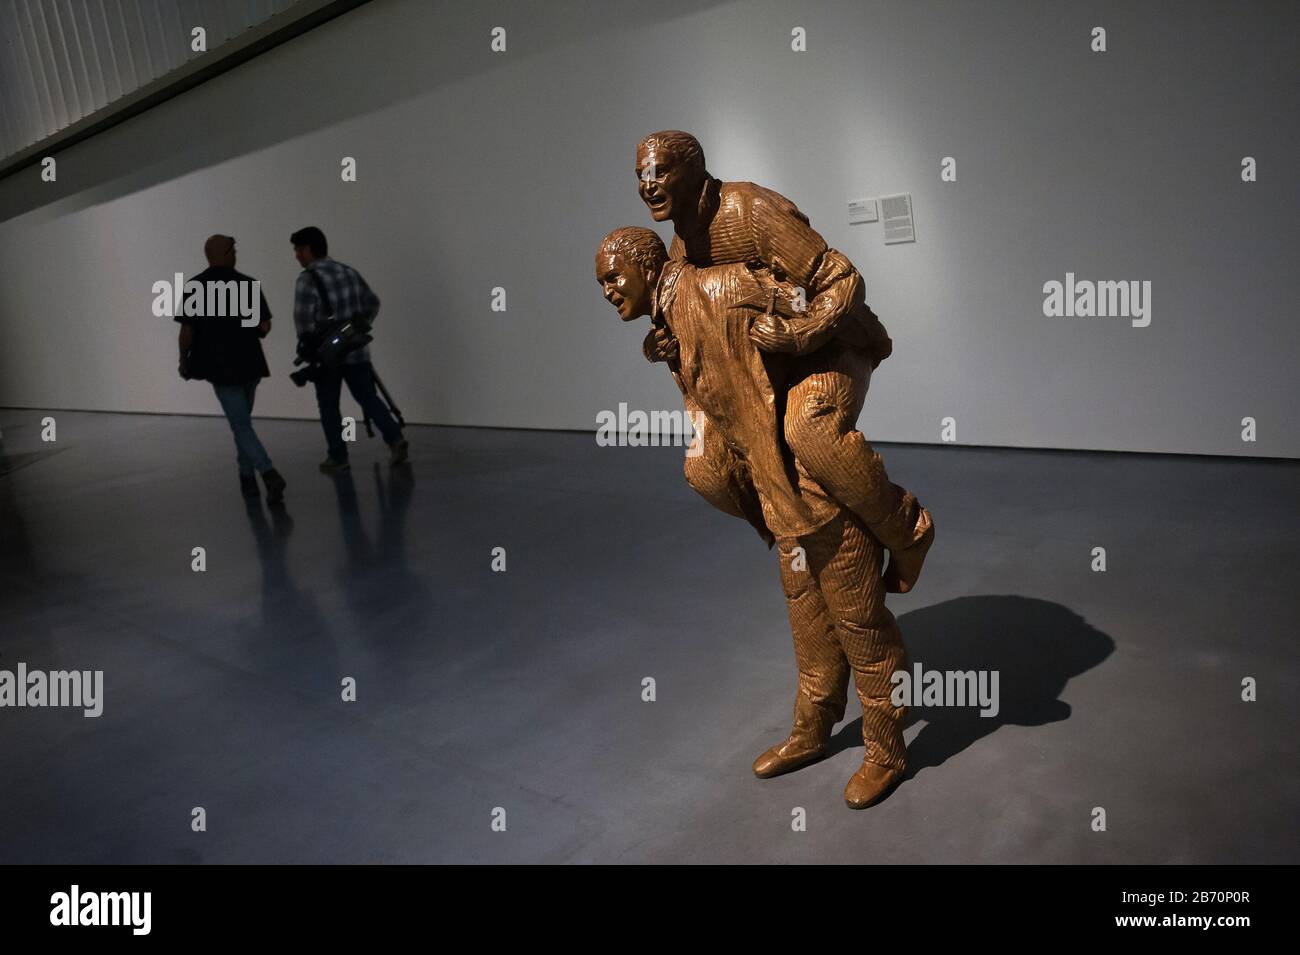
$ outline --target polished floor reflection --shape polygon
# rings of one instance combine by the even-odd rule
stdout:
[[[240,498],[229,434],[222,419],[56,412],[57,442],[41,441],[41,411],[0,410],[0,668],[103,670],[104,714],[95,720],[68,709],[0,708],[0,862],[683,861],[1297,862],[1299,795],[1295,634],[1300,578],[1300,463],[958,448],[884,447],[891,471],[934,511],[939,535],[919,590],[891,601],[913,656],[928,669],[999,670],[1001,703],[997,717],[922,707],[908,731],[911,775],[880,807],[851,813],[839,795],[858,758],[854,705],[827,760],[778,780],[755,780],[749,762],[787,730],[795,673],[775,561],[746,526],[709,509],[680,479],[680,448],[599,448],[589,434],[413,427],[411,466],[390,470],[377,440],[358,444],[350,476],[320,476],[321,436],[312,422],[259,421],[259,432],[289,485],[284,509]],[[1244,678],[1258,680],[1258,702],[1240,700]],[[791,831],[794,808],[806,810],[807,832]],[[1106,572],[1092,571],[1094,547],[1106,548]],[[206,832],[191,831],[194,808],[206,811]],[[1092,831],[1095,807],[1106,809],[1107,831]],[[205,548],[206,571],[193,572],[193,548]],[[655,679],[656,701],[642,701],[644,678]],[[504,548],[505,572],[493,572],[493,549]],[[356,702],[342,700],[344,679],[355,680]],[[496,808],[505,809],[505,832],[491,828]]]

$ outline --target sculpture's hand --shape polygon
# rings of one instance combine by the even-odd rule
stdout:
[[[655,362],[675,362],[678,357],[678,344],[676,339],[664,325],[653,325],[643,343],[643,352],[648,361]]]
[[[750,339],[762,350],[769,352],[795,352],[798,348],[798,342],[790,322],[777,315],[769,313],[758,316],[749,330]]]

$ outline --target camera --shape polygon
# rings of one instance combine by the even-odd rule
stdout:
[[[373,339],[369,332],[369,326],[357,320],[331,322],[314,335],[305,336],[300,340],[293,364],[307,366],[289,374],[296,387],[302,387],[311,381],[315,381],[322,369],[338,368],[348,354],[370,343]]]

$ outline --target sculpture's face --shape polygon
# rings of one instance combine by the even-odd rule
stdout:
[[[676,220],[678,216],[698,203],[702,180],[699,170],[680,164],[675,156],[668,150],[642,145],[637,150],[636,169],[639,182],[639,193],[655,221]]]
[[[641,266],[619,254],[602,252],[597,259],[597,278],[605,298],[615,307],[623,321],[631,321],[641,316],[651,314],[651,289],[648,277]]]

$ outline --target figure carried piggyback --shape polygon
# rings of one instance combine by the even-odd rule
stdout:
[[[636,153],[641,196],[657,221],[672,220],[676,234],[670,252],[652,230],[630,227],[613,231],[602,242],[595,261],[598,283],[625,322],[649,314],[652,324],[642,349],[648,359],[667,363],[695,421],[701,422],[702,452],[686,458],[686,479],[710,504],[749,521],[767,542],[777,544],[800,676],[791,735],[759,756],[752,769],[763,779],[796,769],[825,756],[833,727],[843,716],[851,672],[863,707],[864,761],[844,790],[847,805],[861,809],[879,800],[902,776],[906,756],[901,727],[907,710],[890,702],[890,675],[908,665],[897,623],[884,603],[885,591],[906,592],[914,586],[934,533],[930,516],[911,493],[890,482],[879,456],[855,427],[872,371],[891,351],[889,336],[864,301],[861,278],[846,257],[827,246],[792,202],[753,183],[722,183],[708,175],[699,143],[688,134],[672,130],[645,137]]]

